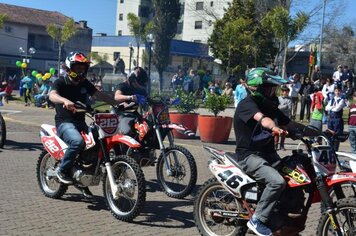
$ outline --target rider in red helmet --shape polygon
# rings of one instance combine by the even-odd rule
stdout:
[[[57,176],[60,181],[66,184],[72,184],[73,182],[71,174],[75,157],[83,148],[85,144],[80,132],[87,130],[87,126],[85,122],[85,113],[76,113],[75,102],[79,101],[85,104],[87,103],[88,96],[94,96],[98,99],[110,104],[118,104],[112,97],[98,90],[85,78],[90,65],[90,62],[84,54],[79,52],[71,52],[65,60],[66,72],[66,76],[60,78],[55,81],[52,89],[49,95],[49,99],[55,104],[56,115],[55,116],[55,120],[58,136],[64,140],[68,146],[59,168],[57,172]],[[81,189],[84,195],[92,195],[87,187],[83,189]]]

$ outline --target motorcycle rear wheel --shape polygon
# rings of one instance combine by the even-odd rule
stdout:
[[[215,177],[206,181],[199,191],[195,199],[194,209],[193,212],[196,225],[201,235],[222,236],[244,236],[247,232],[248,229],[247,224],[247,220],[243,219],[236,219],[214,215],[215,214],[210,211],[214,210],[218,210],[233,211],[236,213],[244,214],[244,210],[239,201],[222,186],[220,182],[219,183]]]
[[[193,156],[185,147],[179,146],[174,145],[165,149],[166,157],[164,159],[162,152],[160,155],[157,162],[156,171],[158,181],[161,187],[167,196],[174,198],[181,199],[185,197],[191,193],[196,184],[197,178],[197,170],[196,163]],[[165,161],[170,161],[170,171],[167,170]],[[174,155],[177,157],[176,162]]]
[[[128,222],[133,220],[134,218],[138,216],[144,207],[146,198],[146,191],[145,180],[144,175],[142,170],[136,161],[130,157],[125,155],[120,155],[112,158],[112,169],[114,177],[115,183],[118,184],[121,191],[118,200],[113,197],[109,180],[107,173],[105,171],[103,178],[103,191],[107,206],[114,217],[120,220]]]
[[[352,198],[346,199],[341,199],[336,202],[336,215],[337,219],[342,231],[344,236],[351,236],[356,235],[356,199]],[[323,213],[319,221],[319,224],[317,230],[317,236],[323,236],[336,235],[336,233],[333,229],[328,213]]]
[[[68,189],[68,185],[61,183],[56,176],[47,176],[47,172],[49,171],[53,171],[53,173],[60,164],[60,161],[59,161],[54,158],[45,150],[43,150],[38,159],[36,171],[38,184],[43,194],[47,197],[57,199],[63,196],[67,190]]]
[[[3,148],[6,138],[6,128],[5,121],[2,115],[1,114],[0,112],[0,148]]]

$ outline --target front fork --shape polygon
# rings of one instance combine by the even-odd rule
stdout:
[[[326,210],[325,210],[329,217],[331,224],[331,225],[336,232],[336,235],[341,236],[343,235],[338,221],[336,217],[335,206],[332,200],[332,199],[328,193],[325,181],[323,176],[319,175],[316,179],[316,183],[318,190],[319,190],[322,201],[325,205],[326,206]]]
[[[172,174],[170,159],[168,157],[167,159],[165,148],[160,130],[160,128],[156,126],[154,126],[155,131],[159,142],[160,150],[163,156],[164,161],[167,171],[167,175],[171,176]],[[168,136],[169,145],[171,148],[174,144],[174,140],[172,134],[172,132],[169,132],[167,136]],[[177,154],[173,152],[173,157],[176,165],[178,165],[178,159],[176,155]]]

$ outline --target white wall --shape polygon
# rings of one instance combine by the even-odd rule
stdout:
[[[133,13],[136,15],[138,15],[140,0],[124,0],[124,3],[120,3],[120,0],[117,0],[117,6],[116,25],[116,30],[115,35],[117,35],[119,30],[122,30],[122,35],[130,35],[130,33],[127,24],[128,24],[127,17],[128,13]],[[119,21],[119,15],[122,14],[123,14],[123,20],[121,21]]]
[[[3,28],[1,29],[0,30],[0,39],[1,45],[0,50],[0,54],[19,55],[20,57],[19,51],[19,47],[23,47],[26,51],[27,53],[27,43],[28,31],[28,27],[10,23],[5,23]],[[6,27],[10,27],[12,31],[8,33],[4,31]]]
[[[223,17],[224,11],[224,7],[228,7],[228,2],[231,2],[233,0],[186,0],[184,9],[183,30],[183,41],[190,41],[199,40],[203,43],[207,43],[207,41],[213,29],[213,23],[215,19],[211,14],[219,19]],[[196,10],[196,2],[203,2],[204,8],[203,10]],[[202,21],[202,29],[195,29],[195,21]],[[211,2],[213,2],[213,6],[211,8]]]

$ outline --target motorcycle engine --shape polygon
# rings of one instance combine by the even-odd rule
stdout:
[[[99,171],[98,175],[94,175],[94,171],[93,168],[87,168],[83,169],[78,167],[79,166],[76,166],[72,168],[72,176],[73,180],[78,183],[82,186],[94,186],[99,185],[102,175],[101,169],[99,167]]]

